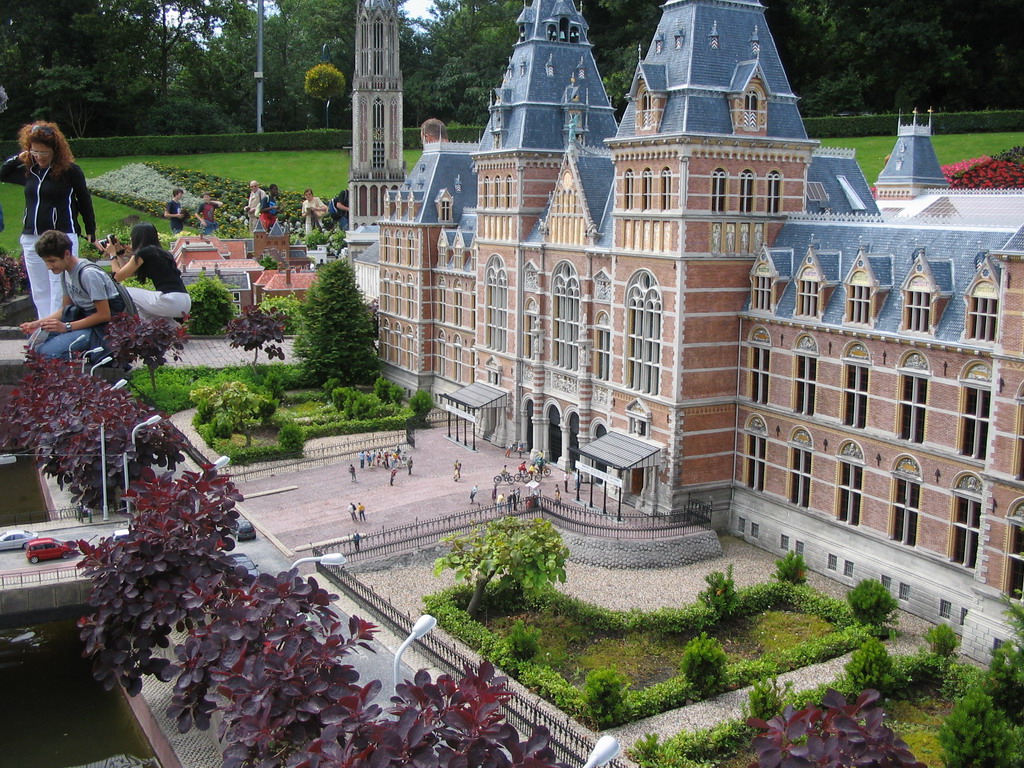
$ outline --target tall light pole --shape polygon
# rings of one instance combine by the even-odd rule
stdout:
[[[162,420],[162,416],[157,414],[137,425],[132,430],[130,440],[131,445],[134,450],[135,442],[139,430],[146,427],[154,425]],[[124,491],[128,492],[130,483],[128,468],[128,453],[127,449],[123,455]],[[130,511],[130,500],[126,497],[125,501],[126,511]]]
[[[101,360],[95,364],[90,368],[90,376],[95,375],[95,369],[102,366],[112,361],[114,359],[108,355]]]
[[[256,70],[254,74],[256,81],[256,133],[263,133],[263,103],[264,99],[263,66],[264,22],[264,0],[258,0],[257,33],[257,53]]]
[[[436,618],[428,614],[424,614],[415,623],[409,636],[403,641],[395,655],[393,680],[394,682],[393,688],[397,690],[399,681],[401,657],[405,651],[411,644],[425,635],[435,627],[437,622]]]
[[[325,565],[341,566],[346,564],[347,560],[342,553],[330,553],[320,556],[302,557],[292,563],[289,570],[293,570],[301,564],[305,563],[314,562]]]
[[[92,355],[102,353],[105,349],[102,347],[98,347],[84,352],[81,358],[81,373],[84,373],[85,366],[90,359]],[[72,343],[72,346],[80,340],[88,338],[84,336]]]
[[[600,738],[591,752],[589,757],[583,768],[597,768],[606,764],[619,754],[621,747],[619,742],[612,736],[605,735]]]

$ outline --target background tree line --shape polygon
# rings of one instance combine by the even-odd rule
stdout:
[[[0,9],[0,82],[10,95],[9,109],[0,115],[0,135],[11,137],[19,124],[33,118],[58,120],[71,136],[233,132],[255,130],[255,2],[241,0],[23,0]],[[895,3],[890,0],[766,0],[768,21],[805,116],[934,108],[945,111],[1019,107],[1024,89],[1024,49],[1013,40],[1019,0],[935,0],[929,3]],[[517,35],[515,22],[523,0],[438,0],[430,18],[422,23],[402,17],[401,54],[406,87],[405,124],[414,126],[431,116],[467,125],[486,121],[489,93],[498,84]],[[325,105],[304,93],[304,73],[320,61],[325,44],[332,62],[353,82],[355,0],[277,0],[266,11],[264,65],[266,131],[323,127]],[[609,96],[621,110],[640,49],[646,51],[661,13],[661,1],[588,0],[585,7],[590,37]],[[344,126],[351,120],[348,95],[331,101],[331,126]]]

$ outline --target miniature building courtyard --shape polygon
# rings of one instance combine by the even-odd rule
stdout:
[[[808,137],[758,0],[669,0],[645,56],[638,62],[624,116],[618,125],[595,64],[584,18],[571,0],[532,0],[518,17],[519,34],[501,83],[494,88],[486,132],[478,145],[451,144],[437,122],[424,125],[424,153],[402,185],[385,190],[370,257],[379,263],[380,343],[388,377],[410,389],[429,389],[483,439],[502,445],[521,440],[557,462],[613,485],[639,510],[665,515],[696,498],[713,501],[716,525],[776,553],[798,550],[814,569],[849,584],[877,577],[915,614],[953,625],[964,637],[964,650],[982,659],[1007,635],[1001,599],[1024,588],[1024,293],[1024,192],[949,192],[931,145],[930,121],[913,116],[901,126],[874,195],[851,151],[822,149]],[[360,14],[393,15],[387,0],[366,0]]]

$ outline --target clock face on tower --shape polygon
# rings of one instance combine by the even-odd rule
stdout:
[[[374,141],[384,141],[384,132],[383,128],[374,128],[372,137]]]

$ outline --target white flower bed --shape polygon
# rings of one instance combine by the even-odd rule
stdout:
[[[170,200],[175,184],[148,166],[136,162],[108,172],[87,182],[91,190],[129,195],[147,200],[165,202]],[[186,190],[182,203],[183,207],[195,212],[202,202],[201,198]]]

